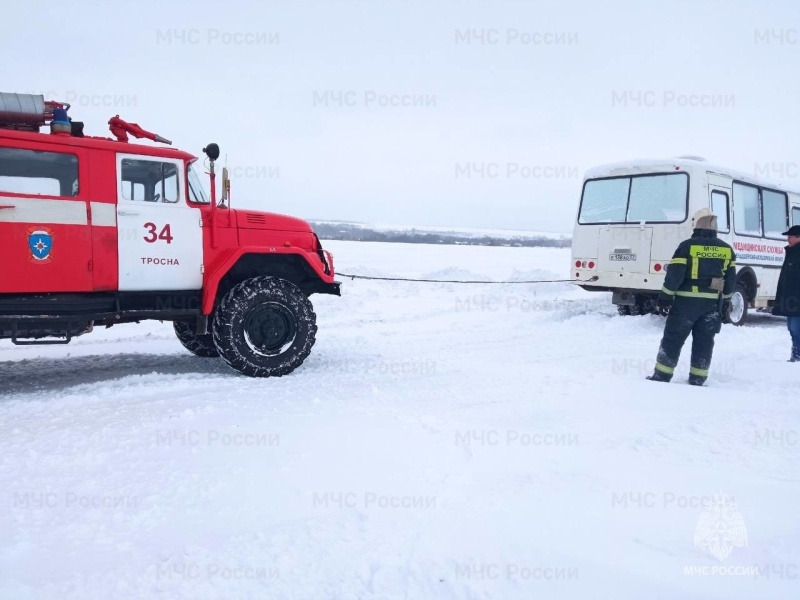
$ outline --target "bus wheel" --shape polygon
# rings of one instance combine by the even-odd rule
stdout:
[[[645,315],[654,314],[661,314],[657,304],[657,296],[651,296],[642,296],[641,301],[642,308]]]
[[[740,326],[744,325],[748,317],[748,300],[747,291],[744,285],[739,282],[730,300],[730,308],[727,315],[724,315],[725,321],[736,326]]]
[[[618,312],[619,316],[629,316],[631,313],[631,307],[627,305],[616,305]]]

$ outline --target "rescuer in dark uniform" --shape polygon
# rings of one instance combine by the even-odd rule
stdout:
[[[789,230],[783,233],[787,238],[787,245],[785,251],[785,258],[780,272],[772,314],[786,316],[787,324],[792,340],[792,349],[789,362],[800,362],[800,225],[793,225]]]
[[[736,279],[735,256],[732,247],[717,237],[717,218],[709,209],[702,209],[695,214],[693,236],[679,245],[668,267],[664,284],[658,298],[658,306],[663,310],[670,308],[656,362],[654,374],[647,378],[653,381],[669,382],[677,365],[682,348],[689,334],[693,336],[689,384],[701,386],[706,381],[714,347],[714,336],[721,331],[722,314],[727,314]]]

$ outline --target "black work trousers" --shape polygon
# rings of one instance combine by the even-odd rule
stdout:
[[[657,356],[656,369],[661,379],[670,380],[678,363],[682,348],[690,333],[692,334],[692,345],[690,377],[702,381],[707,378],[713,352],[715,335],[721,330],[721,317],[717,300],[702,298],[683,297],[677,296],[667,318],[663,335]]]

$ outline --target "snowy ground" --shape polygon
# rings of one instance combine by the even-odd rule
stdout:
[[[317,344],[305,364],[289,377],[257,381],[238,376],[217,360],[194,358],[179,346],[168,325],[122,326],[81,338],[69,346],[17,348],[0,341],[0,599],[396,599],[721,598],[797,598],[800,587],[800,411],[796,395],[800,366],[787,364],[788,339],[783,320],[763,315],[747,328],[723,327],[707,388],[686,386],[687,351],[672,385],[647,382],[664,321],[657,317],[617,317],[607,294],[590,294],[563,284],[482,286],[346,281],[342,298],[313,296],[320,327]],[[567,276],[569,250],[402,245],[328,242],[341,271],[381,275],[498,279]],[[717,493],[735,497],[737,509],[718,511],[712,527],[739,547],[695,547],[696,532]]]

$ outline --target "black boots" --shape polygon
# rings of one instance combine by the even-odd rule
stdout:
[[[703,386],[707,378],[702,376],[691,374],[690,373],[688,381],[689,385],[699,386]]]
[[[671,376],[655,369],[654,374],[646,377],[647,380],[661,382],[670,382],[672,377]],[[689,375],[688,384],[696,386],[703,386],[707,378],[703,376],[692,374]],[[796,361],[800,363],[800,356]]]
[[[652,375],[646,377],[647,380],[655,381],[660,382],[671,382],[672,375],[667,374],[657,369],[656,369]]]

